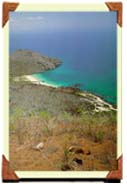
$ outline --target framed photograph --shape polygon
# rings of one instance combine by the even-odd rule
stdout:
[[[121,136],[121,42],[122,20],[122,3],[116,2],[108,2],[100,4],[27,4],[8,2],[3,3],[3,21],[4,41],[5,79],[4,84],[5,98],[4,145],[2,169],[3,181],[42,180],[120,180],[122,177],[122,159]]]

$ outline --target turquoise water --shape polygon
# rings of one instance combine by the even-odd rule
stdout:
[[[116,45],[116,27],[115,18],[111,19],[111,17],[108,21],[110,20],[107,27],[97,27],[97,25],[95,29],[91,29],[88,25],[87,30],[85,27],[80,30],[79,27],[75,27],[75,30],[63,31],[57,31],[42,32],[37,34],[35,33],[16,33],[10,34],[10,53],[18,49],[29,49],[41,53],[42,55],[46,55],[50,57],[55,57],[59,58],[62,62],[60,66],[53,70],[46,71],[42,73],[32,75],[37,78],[41,81],[57,86],[73,86],[77,84],[81,90],[89,91],[102,97],[107,101],[113,104],[117,104],[117,68]],[[107,17],[107,15],[104,16]],[[100,23],[103,24],[103,22]]]
[[[86,90],[98,95],[102,97],[107,101],[113,104],[116,104],[116,86],[117,88],[116,79],[116,55],[115,36],[114,32],[105,32],[95,33],[91,32],[81,33],[80,34],[76,33],[71,34],[67,33],[60,33],[52,38],[52,43],[48,46],[47,50],[47,54],[51,56],[58,56],[62,61],[62,65],[56,68],[56,69],[33,75],[37,78],[41,81],[57,86],[73,86],[77,84],[81,90]],[[47,38],[45,35],[45,42],[49,41],[51,36],[47,34]],[[68,37],[66,39],[61,40],[61,36],[63,38]]]

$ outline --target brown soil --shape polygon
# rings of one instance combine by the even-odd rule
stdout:
[[[96,171],[112,170],[116,170],[117,166],[116,155],[116,141],[114,141],[116,137],[116,129],[115,125],[106,125],[103,127],[103,131],[107,132],[104,138],[100,140],[93,139],[93,137],[88,136],[88,130],[84,128],[77,125],[77,127],[70,123],[65,123],[57,123],[52,129],[52,131],[44,132],[40,134],[38,140],[34,137],[28,136],[22,137],[23,143],[19,142],[19,134],[15,131],[10,131],[10,162],[11,166],[14,170],[29,171],[60,171],[60,170],[64,171],[68,170],[81,171],[91,171],[98,170]],[[44,142],[44,148],[40,151],[32,149],[34,145],[40,142]],[[40,130],[39,123],[36,129]],[[109,131],[106,130],[110,130],[110,136],[108,135]],[[29,129],[31,132],[33,128]],[[81,133],[84,132],[84,135]],[[30,126],[33,127],[35,126]],[[35,132],[35,127],[34,130]]]

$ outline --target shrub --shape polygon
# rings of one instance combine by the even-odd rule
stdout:
[[[104,138],[104,132],[100,130],[96,132],[95,131],[94,140],[96,142],[102,142]]]
[[[15,120],[14,121],[19,119],[23,117],[24,111],[22,108],[17,107],[13,109],[13,113],[11,117],[11,120]]]
[[[42,111],[39,113],[39,117],[44,120],[48,120],[52,117],[50,113],[47,111]]]

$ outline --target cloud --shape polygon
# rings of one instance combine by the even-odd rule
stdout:
[[[86,12],[11,12],[10,15],[10,33],[17,32],[35,32],[37,33],[42,31],[44,32],[51,31],[49,32],[56,31],[61,31],[77,30],[77,28],[82,31],[86,30],[90,31],[91,30],[102,30],[107,29],[110,27],[114,27],[116,22],[116,14],[113,12]]]
[[[23,14],[16,16],[12,14],[12,16],[10,16],[9,21],[10,19],[9,23],[10,21],[10,28],[11,32],[31,31],[31,32],[35,31],[39,30],[38,31],[42,29],[43,25],[44,23],[45,25],[45,18],[43,16],[39,16],[35,15],[36,16],[32,16],[25,14],[25,15]]]
[[[29,23],[28,21],[45,21],[45,18],[41,16],[26,16],[12,17],[10,15],[10,19],[8,19],[12,22],[19,23],[19,20],[22,24],[23,23],[27,21]]]
[[[40,16],[34,16],[36,17],[32,16],[30,17],[26,17],[26,20],[34,21],[34,20],[36,21],[41,20],[39,21],[44,21],[46,19],[44,17]]]

